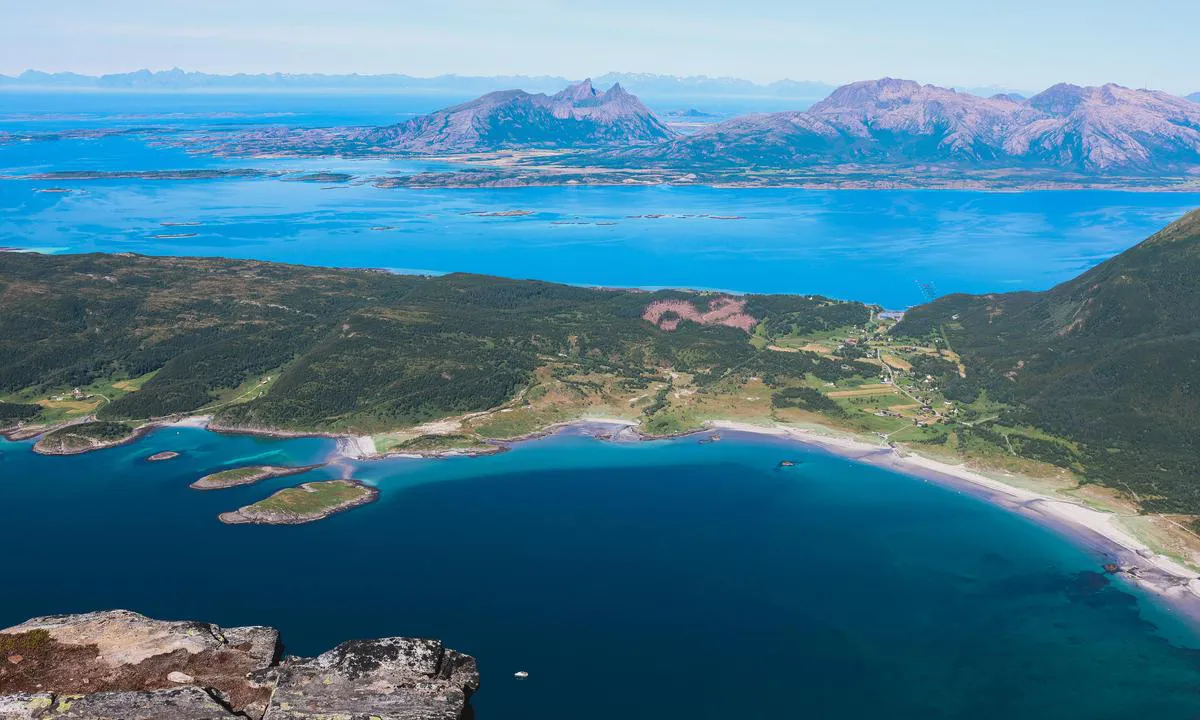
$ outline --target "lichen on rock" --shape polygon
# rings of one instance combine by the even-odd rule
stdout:
[[[224,629],[208,623],[157,621],[133,612],[115,611],[36,618],[0,632],[0,720],[108,720],[249,718],[253,720],[284,720],[337,717],[389,720],[455,720],[468,712],[470,695],[478,688],[479,676],[474,659],[443,647],[439,641],[402,638],[349,641],[315,658],[280,658],[282,648],[276,629],[256,626]]]

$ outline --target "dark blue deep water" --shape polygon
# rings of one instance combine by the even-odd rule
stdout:
[[[310,462],[330,455],[330,441],[259,439],[171,427],[131,445],[71,458],[36,457],[25,443],[0,443],[0,523],[5,539],[5,589],[0,595],[0,626],[43,613],[126,607],[159,617],[276,625],[293,653],[316,653],[348,638],[394,634],[434,636],[479,658],[484,683],[474,702],[480,719],[751,718],[1191,719],[1200,714],[1200,657],[1196,633],[1155,600],[1098,573],[1102,558],[1021,517],[945,488],[780,441],[732,434],[719,444],[699,445],[694,439],[618,445],[566,434],[525,444],[498,456],[477,459],[395,460],[328,466],[311,477],[349,473],[382,488],[379,503],[300,528],[223,526],[215,515],[305,478],[285,478],[248,488],[202,493],[186,488],[198,475],[243,462]],[[166,448],[184,452],[179,460],[147,465],[142,458]],[[774,470],[781,459],[802,460],[796,469]],[[531,673],[524,683],[510,677],[521,668]]]
[[[737,436],[703,447],[692,439],[619,445],[563,434],[487,458],[338,463],[309,474],[208,494],[186,485],[207,472],[247,463],[312,463],[332,456],[332,441],[263,439],[170,427],[124,447],[68,458],[37,457],[26,443],[0,442],[0,627],[40,614],[124,607],[158,617],[278,626],[292,653],[314,654],[352,637],[427,635],[479,657],[484,685],[474,702],[480,720],[819,718],[914,720],[1194,720],[1200,716],[1200,634],[1157,600],[1098,573],[1104,558],[1027,519],[951,490],[772,439]],[[563,187],[498,190],[383,190],[371,178],[440,167],[399,161],[213,159],[123,136],[4,142],[3,134],[156,127],[159,141],[179,131],[268,124],[308,126],[391,123],[449,103],[441,97],[0,94],[0,246],[49,252],[127,251],[165,255],[209,255],[422,272],[468,271],[586,284],[814,293],[904,307],[924,300],[917,284],[932,282],[940,293],[1044,289],[1117,254],[1198,204],[1198,194],[906,192]],[[224,527],[216,516],[295,482],[346,473],[381,488],[380,502],[309,526]],[[187,170],[204,168],[348,172],[349,183],[327,185],[271,179],[169,180],[35,180],[28,175],[59,171]],[[144,457],[167,448],[185,453],[171,462],[147,464]],[[522,218],[480,216],[505,209],[533,211]],[[775,471],[780,459],[804,460],[796,469]]]

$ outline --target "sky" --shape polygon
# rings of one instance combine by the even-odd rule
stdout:
[[[15,74],[28,68],[96,74],[176,67],[214,73],[254,72],[401,73],[412,75],[551,75],[580,78],[610,71],[741,77],[763,83],[784,78],[840,83],[889,75],[952,86],[995,86],[1034,91],[1062,81],[1083,84],[1118,83],[1182,93],[1200,90],[1200,64],[1195,59],[1200,3],[1195,0],[893,0],[889,1],[721,0],[247,0],[0,0],[0,73]]]

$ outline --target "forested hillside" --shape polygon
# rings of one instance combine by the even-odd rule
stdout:
[[[953,372],[944,373],[946,396],[965,403],[983,396],[1008,405],[999,420],[1008,425],[1028,424],[1078,443],[1077,458],[1089,478],[1131,494],[1149,511],[1200,513],[1200,299],[1200,211],[1195,211],[1132,249],[1047,292],[945,297],[909,312],[895,333],[919,338],[942,337],[960,355],[967,369],[964,378]]]
[[[429,278],[372,271],[327,269],[233,260],[102,255],[50,256],[0,252],[0,399],[9,422],[33,419],[33,399],[70,393],[75,388],[96,386],[99,418],[143,420],[215,407],[219,422],[230,425],[331,430],[388,428],[501,405],[528,385],[536,368],[551,361],[601,369],[645,386],[645,375],[667,368],[717,378],[729,369],[800,374],[825,362],[810,354],[763,353],[741,328],[685,322],[669,333],[641,319],[644,307],[657,300],[684,299],[704,305],[707,296],[673,291],[648,292],[604,290],[460,274]],[[807,327],[833,327],[867,320],[871,311],[865,305],[794,296],[751,296],[747,309],[778,323],[801,322]]]

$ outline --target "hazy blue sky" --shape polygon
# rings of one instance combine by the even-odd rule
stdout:
[[[1091,84],[1108,81],[1180,92],[1200,90],[1200,54],[1196,42],[1200,5],[1196,0],[918,0],[805,2],[796,0],[503,0],[4,0],[0,28],[0,72],[10,74],[29,68],[97,73],[177,67],[212,72],[330,72],[434,74],[540,74],[579,77],[615,71],[738,76],[761,81],[789,78],[840,82],[889,75],[956,86],[994,84],[1034,90],[1060,80]]]

